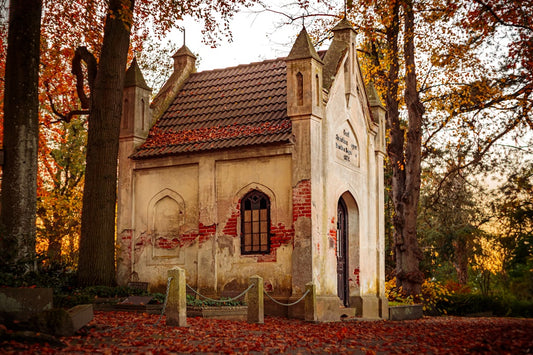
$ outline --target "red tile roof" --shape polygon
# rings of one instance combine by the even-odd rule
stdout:
[[[289,142],[291,135],[291,121],[287,114],[286,64],[284,58],[228,68],[195,73],[190,76],[172,103],[150,131],[147,139],[131,157],[135,159],[153,158],[183,153],[275,143]]]

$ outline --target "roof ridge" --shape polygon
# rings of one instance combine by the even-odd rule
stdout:
[[[196,72],[190,75],[199,75],[197,74],[216,72],[228,70],[255,65],[266,64],[264,63],[280,62],[285,61],[286,57],[280,57],[273,59],[269,59],[261,61],[247,63],[234,66],[226,67],[222,68],[218,68],[201,71]]]

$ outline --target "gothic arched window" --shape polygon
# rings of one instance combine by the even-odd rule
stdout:
[[[297,83],[297,104],[298,106],[302,106],[303,104],[303,77],[302,73],[298,72],[296,75]]]
[[[257,190],[253,190],[244,196],[241,201],[241,254],[266,254],[270,252],[270,201],[267,195]]]

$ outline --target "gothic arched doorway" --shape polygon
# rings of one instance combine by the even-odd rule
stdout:
[[[349,300],[348,255],[348,211],[344,201],[341,197],[338,202],[337,215],[337,283],[338,295],[345,306],[349,306]]]

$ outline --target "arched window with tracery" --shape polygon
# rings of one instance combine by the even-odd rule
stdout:
[[[241,254],[266,254],[270,252],[270,201],[267,195],[257,190],[253,190],[244,196],[241,200]]]

